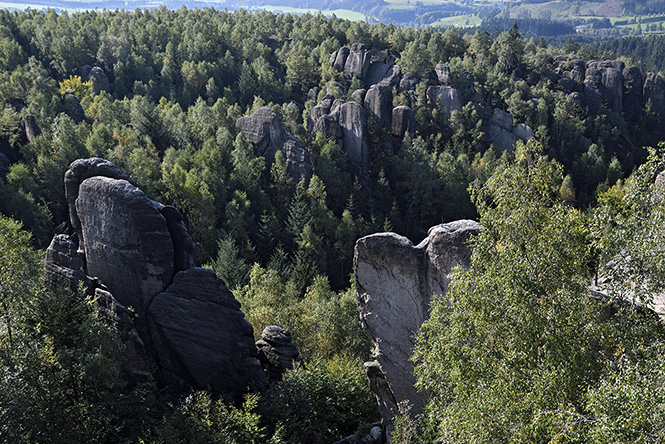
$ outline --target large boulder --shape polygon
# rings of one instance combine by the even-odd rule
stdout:
[[[165,380],[175,384],[181,384],[210,389],[216,392],[241,394],[250,388],[260,388],[263,381],[263,371],[257,357],[257,350],[254,344],[252,327],[240,309],[240,305],[223,281],[210,269],[194,267],[176,274],[171,285],[152,299],[147,312],[153,342],[159,365]]]
[[[158,381],[177,389],[211,389],[218,392],[240,393],[250,387],[262,387],[264,377],[253,340],[253,331],[240,309],[240,305],[213,271],[200,268],[194,244],[179,211],[151,200],[115,165],[102,159],[93,158],[74,161],[65,175],[66,193],[70,206],[72,224],[76,227],[79,243],[78,249],[67,236],[56,236],[47,251],[46,278],[52,284],[63,282],[73,287],[83,282],[86,293],[95,295],[99,312],[116,330],[125,345],[126,369],[129,380],[145,379],[148,374],[148,359],[157,365],[154,369]]]
[[[65,189],[65,196],[68,204],[69,216],[72,227],[78,234],[79,242],[78,247],[79,253],[84,253],[84,245],[82,235],[82,230],[76,207],[76,201],[78,197],[80,184],[86,179],[91,177],[100,176],[125,180],[134,184],[127,174],[113,163],[107,160],[99,158],[90,158],[86,159],[78,159],[71,164],[64,177]]]
[[[364,105],[365,110],[372,116],[374,116],[382,127],[388,131],[390,131],[392,122],[392,92],[390,87],[381,85],[374,85],[370,87],[365,96]]]
[[[237,129],[254,145],[256,156],[264,156],[268,164],[274,163],[276,152],[281,150],[285,157],[289,175],[297,181],[303,176],[307,178],[311,177],[312,171],[311,159],[303,144],[295,137],[286,133],[278,116],[269,107],[262,107],[250,116],[240,117],[236,122]]]
[[[260,340],[255,343],[258,350],[258,358],[268,376],[272,380],[281,380],[283,372],[288,369],[292,369],[294,361],[298,360],[299,353],[295,345],[292,340],[291,333],[287,330],[278,326],[272,325],[265,328],[262,333]]]
[[[432,295],[445,295],[453,268],[457,266],[468,266],[470,259],[470,251],[467,245],[469,237],[479,232],[480,228],[476,221],[462,220],[431,227],[428,237],[415,247],[407,238],[393,233],[383,233],[367,236],[358,240],[355,247],[354,268],[358,304],[362,327],[375,346],[376,359],[380,368],[372,368],[374,384],[381,385],[378,369],[383,376],[396,404],[405,401],[412,405],[414,415],[422,411],[427,395],[414,389],[415,378],[410,358],[414,345],[414,336],[427,317]],[[386,404],[382,408],[382,412],[390,412],[393,407],[384,386],[381,393],[376,393],[377,399]],[[384,423],[389,425],[391,418],[383,416]]]
[[[648,72],[644,81],[644,86],[643,97],[645,106],[650,100],[651,104],[651,110],[657,113],[661,113],[665,112],[665,83],[661,77],[657,74],[652,72]]]
[[[427,91],[427,95],[429,99],[436,107],[440,115],[443,122],[447,122],[450,118],[453,111],[462,111],[462,98],[459,91],[449,86],[430,86]]]

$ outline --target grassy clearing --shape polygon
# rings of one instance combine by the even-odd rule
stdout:
[[[471,14],[463,15],[444,18],[437,21],[431,24],[431,26],[452,27],[466,27],[479,26],[482,21],[477,15]]]
[[[308,13],[316,14],[320,10],[309,8],[299,8],[283,6],[263,5],[257,8],[258,9],[266,10],[271,12],[282,13],[303,14]],[[334,10],[327,10],[321,11],[324,15],[329,17],[334,14],[337,18],[346,19],[353,21],[364,21],[366,18],[364,14],[346,9],[336,9]]]

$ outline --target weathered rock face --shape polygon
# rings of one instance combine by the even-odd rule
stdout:
[[[439,84],[445,86],[449,86],[450,82],[450,67],[446,64],[440,63],[435,66],[435,71]]]
[[[174,274],[174,249],[167,223],[160,211],[161,205],[147,198],[140,189],[126,181],[96,175],[81,182],[76,203],[76,212],[81,222],[81,236],[86,261],[85,270],[88,275],[98,277],[109,289],[122,305],[133,307],[142,319],[145,315],[147,307],[153,296],[162,291],[170,284]]]
[[[261,339],[255,343],[258,350],[258,356],[261,363],[269,378],[273,380],[281,380],[284,371],[293,368],[293,362],[298,359],[299,353],[295,345],[292,340],[290,332],[278,326],[271,325],[265,328],[262,333]]]
[[[357,298],[362,327],[374,344],[377,362],[396,403],[407,401],[414,406],[413,413],[419,413],[426,401],[426,394],[417,392],[414,387],[413,363],[409,359],[414,346],[414,336],[428,315],[429,303],[433,294],[446,294],[451,271],[456,265],[467,266],[470,259],[470,251],[466,244],[469,237],[479,232],[480,226],[474,221],[462,220],[430,228],[428,237],[415,247],[408,239],[393,233],[384,233],[367,236],[358,240],[355,247],[354,270],[357,288]],[[385,392],[375,393],[380,402],[385,404],[382,410],[388,412],[394,408]],[[384,423],[389,423],[392,416],[384,417]],[[375,367],[372,374],[378,374]]]
[[[401,139],[408,134],[412,137],[415,135],[416,126],[415,113],[409,106],[398,106],[393,109],[392,114],[391,133],[395,136]]]
[[[336,141],[347,155],[352,165],[352,169],[361,174],[368,173],[370,166],[367,127],[367,120],[365,109],[355,101],[345,102],[339,99],[333,100],[332,96],[327,96],[312,109],[307,120],[308,132],[313,138],[318,131],[329,140]],[[383,86],[373,86],[379,92],[377,97],[379,113],[383,107],[379,91],[389,89]],[[370,98],[370,103],[376,100]]]
[[[63,103],[66,114],[70,116],[73,121],[77,123],[84,121],[86,118],[85,113],[81,104],[74,91],[69,90],[64,93],[63,99]]]
[[[585,74],[584,89],[585,100],[589,109],[592,114],[596,114],[603,103],[605,97],[607,97],[604,86],[601,81],[602,75],[596,68],[588,68]]]
[[[63,284],[70,287],[71,291],[78,292],[79,284],[83,284],[84,291],[88,295],[94,295],[95,307],[101,315],[101,318],[117,331],[121,341],[125,344],[123,370],[127,379],[132,383],[151,380],[152,376],[149,370],[150,366],[145,350],[144,344],[135,327],[130,311],[117,301],[106,287],[100,286],[99,280],[87,277],[83,270],[82,263],[74,243],[67,235],[61,234],[54,237],[46,252],[45,265],[45,282],[49,285],[54,287]]]
[[[377,85],[373,85],[367,92],[365,97],[364,108],[370,115],[375,117],[381,126],[390,132],[392,120],[392,95],[391,88],[387,86]]]
[[[635,122],[638,121],[642,113],[643,95],[643,77],[640,69],[635,66],[624,68],[623,75],[624,80],[623,101],[623,110],[628,120]]]
[[[70,207],[72,224],[76,229],[79,240],[78,249],[67,236],[56,236],[47,251],[46,278],[49,283],[65,282],[74,287],[83,282],[87,292],[98,297],[98,309],[115,329],[126,346],[127,373],[129,380],[142,380],[148,375],[148,359],[157,364],[156,374],[160,382],[178,388],[209,388],[216,391],[238,393],[249,387],[262,387],[264,377],[253,340],[252,328],[240,310],[240,305],[213,271],[200,268],[193,242],[178,211],[151,200],[131,182],[124,172],[108,161],[95,158],[75,161],[65,176],[66,193]]]
[[[100,67],[93,67],[89,72],[86,79],[92,81],[93,91],[97,93],[101,91],[110,92],[110,85],[109,80],[104,70]]]
[[[242,392],[263,380],[263,371],[259,363],[251,326],[240,310],[240,305],[222,280],[216,277],[212,270],[194,267],[176,274],[171,285],[165,291],[154,296],[147,311],[154,347],[160,367],[167,381],[211,389],[216,392],[233,393]]]
[[[370,65],[370,54],[366,49],[364,44],[360,43],[355,43],[350,47],[350,52],[345,62],[343,70],[344,76],[348,79],[355,77],[361,79],[365,79]]]
[[[48,285],[53,286],[64,284],[69,286],[75,291],[78,281],[82,282],[86,280],[86,276],[83,270],[83,266],[74,242],[66,234],[61,234],[54,237],[46,251],[45,266],[45,281]]]
[[[300,141],[293,136],[286,133],[278,116],[269,107],[262,107],[250,116],[240,117],[236,122],[236,127],[255,147],[256,156],[264,156],[268,164],[273,164],[277,151],[282,151],[286,160],[288,174],[297,181],[303,176],[309,179],[312,173],[312,169],[310,156]]]
[[[495,108],[488,123],[488,130],[486,134],[487,140],[497,151],[511,151],[518,140],[527,140],[534,137],[534,132],[528,125],[521,123],[513,128],[513,119],[510,114],[502,110]]]
[[[26,142],[32,142],[35,138],[41,134],[41,130],[36,121],[35,115],[28,114],[20,120],[19,124],[19,128]]]
[[[100,176],[125,180],[133,184],[128,175],[114,164],[106,160],[99,158],[78,159],[71,164],[69,169],[65,174],[65,194],[68,204],[70,223],[79,236],[79,251],[81,254],[84,250],[84,244],[81,237],[82,231],[80,221],[76,209],[76,201],[78,197],[80,183],[90,177]]]
[[[399,86],[399,92],[403,92],[411,90],[415,90],[416,86],[420,81],[420,77],[416,74],[411,73],[407,73],[400,81]]]
[[[346,47],[342,47],[336,52],[334,61],[332,63],[333,67],[338,71],[343,71],[348,57],[350,53],[350,49]]]
[[[367,86],[378,84],[384,80],[385,78],[390,76],[389,72],[393,66],[379,61],[376,61],[371,63],[368,69],[366,80]]]
[[[124,354],[125,361],[123,368],[127,378],[131,382],[151,381],[152,377],[150,370],[150,363],[145,351],[144,343],[137,331],[134,324],[131,312],[116,300],[110,292],[102,288],[96,288],[94,292],[95,300],[95,307],[105,321],[115,329],[125,347]]]
[[[453,111],[462,111],[462,97],[458,90],[448,86],[430,86],[427,91],[428,99],[433,102],[439,111],[444,122],[448,122]]]
[[[354,102],[347,102],[340,107],[338,120],[343,132],[343,149],[351,161],[360,172],[365,174],[369,172],[370,162],[367,128],[367,121],[365,111],[363,107]]]
[[[648,72],[645,79],[643,96],[645,106],[651,100],[651,108],[653,112],[665,112],[665,83],[660,76],[652,72]]]

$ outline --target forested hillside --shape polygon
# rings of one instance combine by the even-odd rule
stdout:
[[[163,442],[287,442],[332,442],[358,430],[365,434],[378,417],[360,365],[372,352],[359,324],[352,279],[354,243],[363,235],[392,230],[418,243],[433,225],[464,218],[485,220],[493,201],[500,203],[499,177],[519,176],[525,149],[513,145],[536,147],[538,161],[556,165],[544,181],[548,199],[542,206],[560,211],[541,219],[548,230],[563,220],[575,230],[577,217],[599,206],[608,210],[605,230],[642,204],[623,202],[626,178],[641,164],[659,158],[646,149],[665,139],[665,82],[653,71],[662,39],[618,59],[611,44],[600,49],[571,43],[561,48],[523,37],[517,27],[495,34],[408,28],[303,15],[158,8],[151,10],[68,13],[0,11],[0,99],[5,103],[0,120],[0,208],[5,245],[2,259],[19,268],[2,270],[3,317],[1,364],[6,370],[0,398],[16,400],[0,406],[0,436],[7,442],[135,442],[138,438]],[[275,324],[289,329],[305,363],[259,399],[250,394],[241,408],[198,391],[181,404],[149,387],[129,388],[121,380],[113,338],[84,303],[42,288],[34,249],[44,249],[57,232],[77,236],[70,222],[62,178],[73,160],[92,157],[106,158],[126,172],[150,198],[180,210],[203,263],[217,272],[240,301],[257,339],[264,327]],[[586,233],[571,253],[598,243],[570,273],[575,285],[597,272],[599,258],[612,259],[598,232]],[[605,397],[599,374],[575,379],[582,370],[575,368],[566,382],[572,387],[560,401],[589,412],[576,396]],[[422,369],[422,384],[436,396],[432,415],[445,414],[446,392],[436,385],[439,367]],[[490,261],[489,240],[483,237],[476,261]],[[603,342],[603,356],[575,361],[581,366],[619,350]],[[84,417],[85,426],[68,432],[67,423]],[[20,391],[25,384],[42,391],[33,396]],[[660,335],[659,327],[647,322],[644,330]],[[98,342],[94,351],[86,349],[91,334]],[[427,432],[440,431],[435,416]],[[435,323],[421,337],[430,342]],[[8,217],[21,221],[29,237]],[[356,133],[359,152],[348,140]],[[650,350],[648,339],[633,341]],[[465,432],[445,430],[452,438]],[[420,358],[431,351],[422,344]],[[296,152],[302,169],[294,169]],[[506,212],[521,210],[506,203]],[[633,346],[630,337],[620,347]],[[555,426],[548,422],[544,436]]]

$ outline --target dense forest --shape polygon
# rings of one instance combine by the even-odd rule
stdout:
[[[420,334],[416,355],[419,384],[433,395],[422,418],[398,417],[392,442],[604,442],[622,435],[621,441],[661,442],[663,429],[662,325],[635,305],[593,300],[584,294],[593,276],[623,272],[615,284],[632,283],[632,289],[617,288],[616,294],[646,302],[662,288],[663,191],[652,184],[663,167],[664,110],[649,100],[635,112],[603,104],[592,112],[569,92],[559,74],[576,60],[616,60],[656,72],[662,68],[663,37],[586,46],[570,41],[562,47],[523,37],[516,26],[495,35],[357,22],[308,14],[302,16],[162,7],[151,10],[60,13],[53,11],[0,12],[0,147],[1,277],[0,366],[0,439],[4,442],[291,442],[333,442],[354,432],[365,433],[380,419],[361,368],[372,352],[359,324],[352,276],[354,243],[362,236],[381,231],[395,231],[418,243],[433,225],[464,218],[480,220],[485,230],[475,241],[471,269],[455,275],[449,298],[433,303],[433,316]],[[62,176],[75,159],[101,156],[123,169],[151,199],[176,207],[184,216],[202,262],[224,280],[239,301],[256,334],[272,323],[289,329],[304,361],[265,393],[247,395],[242,404],[201,390],[179,400],[150,383],[133,387],[121,378],[117,338],[95,315],[92,301],[72,297],[68,290],[45,288],[41,275],[43,250],[57,233],[75,234],[68,217]],[[349,77],[332,66],[331,54],[361,42],[373,60],[396,65],[416,80],[410,91],[393,84],[390,108],[409,105],[414,111],[415,130],[399,140],[371,115],[366,122],[370,163],[360,172],[337,143],[309,130],[308,117],[322,99],[358,101],[356,91],[370,87],[365,78]],[[266,106],[274,111],[286,132],[298,138],[311,158],[312,177],[293,177],[281,152],[267,160],[237,128],[236,121]],[[533,131],[529,141],[504,151],[491,140],[491,116],[506,114]],[[443,116],[429,88],[438,83],[434,67],[445,62],[449,70],[449,85],[460,93],[460,109]],[[620,267],[604,268],[621,251],[629,251],[632,274]],[[612,315],[603,319],[596,304],[606,304]]]

